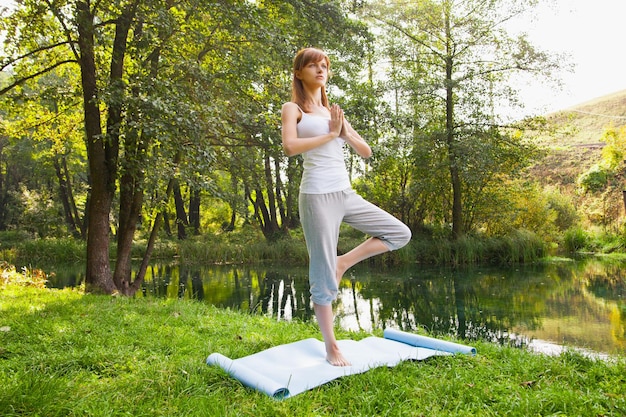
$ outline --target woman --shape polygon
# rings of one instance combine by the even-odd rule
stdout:
[[[407,226],[383,210],[366,201],[352,190],[344,159],[343,147],[346,142],[363,158],[369,158],[372,153],[371,148],[351,126],[345,118],[342,109],[335,104],[329,105],[325,90],[330,68],[330,60],[324,52],[315,48],[307,48],[298,52],[294,60],[292,90],[292,100],[282,106],[282,142],[284,151],[289,157],[302,154],[304,165],[299,197],[299,212],[309,255],[309,276],[311,296],[315,313],[325,344],[327,361],[334,366],[347,366],[351,363],[341,353],[334,335],[332,303],[337,297],[339,284],[344,273],[355,264],[372,256],[403,247],[411,239],[411,233]],[[342,256],[336,256],[339,230],[342,221],[372,237]]]

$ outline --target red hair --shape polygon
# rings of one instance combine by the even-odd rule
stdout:
[[[329,72],[330,74],[330,61],[326,53],[319,49],[315,48],[303,48],[296,55],[293,62],[292,98],[292,101],[299,105],[303,110],[308,111],[309,109],[306,103],[306,97],[302,81],[296,77],[296,72],[301,70],[311,62],[316,63],[325,60]],[[325,89],[321,88],[321,95],[322,105],[329,108],[328,100]]]

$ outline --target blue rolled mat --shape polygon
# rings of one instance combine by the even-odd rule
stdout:
[[[439,351],[453,353],[459,353],[475,355],[477,352],[475,348],[469,346],[425,336],[410,333],[388,328],[384,330],[384,338],[404,343],[413,346],[427,348]]]

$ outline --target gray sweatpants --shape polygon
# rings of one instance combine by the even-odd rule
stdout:
[[[336,299],[338,291],[338,285],[336,281],[336,271],[337,249],[340,226],[343,222],[373,237],[380,239],[391,250],[396,250],[406,245],[411,237],[411,231],[406,225],[385,211],[364,199],[352,189],[324,194],[311,194],[299,193],[299,211],[309,255],[309,277],[311,298],[314,303],[320,305],[329,305]]]

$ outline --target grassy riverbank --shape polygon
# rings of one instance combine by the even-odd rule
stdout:
[[[258,229],[250,226],[235,232],[191,237],[183,241],[164,237],[157,241],[151,260],[177,260],[185,264],[252,264],[262,262],[279,262],[284,265],[306,265],[308,260],[306,245],[301,229],[291,230],[286,236],[271,242],[267,241]],[[420,263],[441,265],[533,263],[547,255],[547,245],[534,234],[524,231],[516,231],[505,237],[466,236],[456,241],[428,234],[414,235],[412,240],[405,248],[366,260],[372,265],[385,266]],[[53,265],[85,262],[86,242],[70,238],[34,239],[18,231],[0,232],[0,259],[16,265],[41,268]],[[365,237],[362,233],[346,226],[340,235],[338,249],[340,253],[345,253],[363,241]],[[141,260],[146,246],[146,241],[138,238],[133,244],[132,257]],[[110,255],[115,257],[115,246],[112,241]]]
[[[374,416],[481,416],[511,415],[626,416],[626,361],[622,358],[611,361],[593,360],[572,352],[552,357],[483,342],[471,342],[478,350],[478,355],[433,358],[423,362],[405,362],[394,368],[378,368],[363,374],[340,379],[281,402],[246,388],[217,368],[205,365],[205,357],[216,351],[232,358],[242,357],[273,346],[319,335],[315,324],[277,322],[269,318],[220,309],[195,301],[85,295],[79,290],[52,290],[26,285],[38,276],[27,279],[5,279],[0,281],[0,415],[81,416],[131,415],[136,416]],[[339,338],[360,339],[369,335],[338,330]]]

